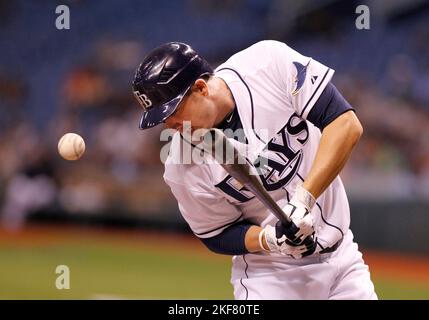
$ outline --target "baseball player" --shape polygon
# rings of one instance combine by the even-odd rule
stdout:
[[[349,228],[350,216],[348,201],[339,173],[348,159],[363,130],[352,108],[331,82],[334,70],[309,57],[300,54],[282,42],[272,41],[261,41],[234,55],[214,70],[210,65],[187,44],[176,42],[164,44],[149,53],[138,68],[133,81],[133,93],[144,110],[139,127],[145,129],[164,123],[167,128],[176,130],[165,165],[164,178],[178,202],[181,213],[196,236],[213,252],[232,256],[232,282],[235,299],[377,299],[367,266],[364,262]],[[191,132],[204,128],[215,128],[243,132],[243,137],[231,136],[229,140],[247,152],[248,160],[255,165],[264,162],[264,168],[258,172],[264,187],[297,227],[291,232],[248,190],[235,180],[218,164],[179,163],[175,161],[184,143],[193,143],[184,139],[184,122],[190,123]]]

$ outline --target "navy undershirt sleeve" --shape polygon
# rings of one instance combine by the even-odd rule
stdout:
[[[232,255],[241,255],[249,253],[245,246],[245,236],[248,230],[252,225],[252,224],[242,221],[226,228],[223,232],[216,236],[209,238],[200,238],[201,241],[212,251],[219,254]]]
[[[333,84],[329,82],[311,110],[306,119],[312,123],[322,131],[325,127],[339,116],[344,113],[351,110],[354,111],[352,107],[341,94]]]

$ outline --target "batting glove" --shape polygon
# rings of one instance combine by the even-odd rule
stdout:
[[[306,239],[314,234],[313,220],[310,212],[316,202],[315,198],[313,197],[311,193],[301,186],[299,186],[296,190],[294,195],[290,201],[283,209],[286,215],[290,218],[297,228],[295,233],[291,235],[287,233],[286,234],[289,240],[296,244],[300,244]]]
[[[315,252],[316,247],[316,243],[315,239],[311,236],[306,238],[302,243],[298,244],[292,242],[286,237],[285,232],[283,232],[285,228],[279,220],[275,227],[268,225],[260,232],[259,237],[259,243],[262,249],[267,252],[274,252],[290,256],[295,259],[299,259],[306,256],[310,255]],[[262,239],[264,239],[268,247],[267,249],[264,245]],[[279,233],[281,235],[279,238]]]

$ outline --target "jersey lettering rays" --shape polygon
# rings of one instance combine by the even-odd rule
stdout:
[[[303,154],[302,146],[308,141],[308,126],[306,121],[300,119],[297,114],[293,114],[285,126],[272,138],[258,157],[254,164],[259,174],[260,179],[267,191],[273,191],[286,186],[295,176],[298,171],[304,155]],[[253,198],[251,192],[232,177],[229,176],[216,186],[228,195],[241,202],[247,201]]]

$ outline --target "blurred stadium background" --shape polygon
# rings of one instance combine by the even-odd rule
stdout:
[[[0,299],[49,299],[135,298],[150,299],[232,299],[232,288],[229,283],[231,258],[212,254],[193,238],[178,211],[176,202],[162,179],[163,168],[159,158],[159,129],[140,132],[138,126],[141,111],[131,93],[130,85],[134,70],[146,52],[155,46],[168,41],[181,41],[189,43],[215,66],[234,53],[259,40],[272,39],[283,41],[304,54],[315,58],[337,71],[333,81],[354,107],[364,126],[364,135],[342,174],[351,205],[352,228],[368,262],[380,299],[429,299],[429,47],[429,1],[420,0],[368,1],[198,0],[156,1],[136,0],[14,1],[0,0]],[[83,158],[76,162],[66,162],[57,155],[57,143],[62,134],[72,131],[81,134],[86,140],[87,150]],[[55,27],[55,7],[61,4],[69,5],[71,15],[71,29],[59,31]],[[55,267],[62,264],[69,265],[71,272],[71,290],[55,289]],[[355,8],[361,4],[368,5],[371,13],[370,30],[357,30]]]

